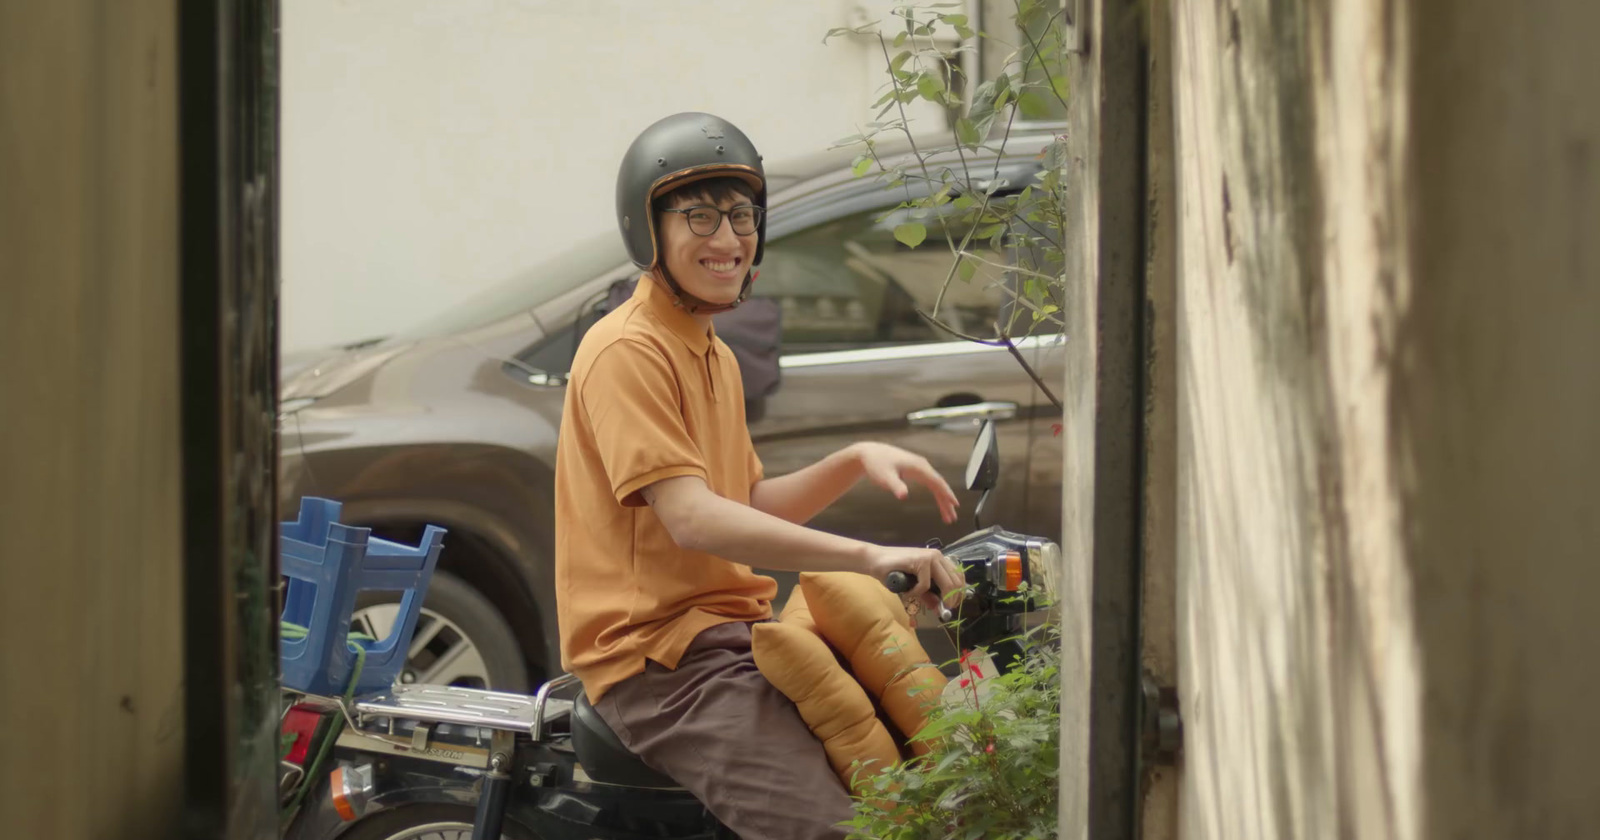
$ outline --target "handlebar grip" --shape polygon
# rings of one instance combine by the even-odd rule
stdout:
[[[885,585],[892,593],[901,594],[911,591],[916,585],[919,579],[916,575],[906,572],[897,570],[887,574],[885,578]],[[931,582],[928,590],[937,596],[942,594],[937,582]]]

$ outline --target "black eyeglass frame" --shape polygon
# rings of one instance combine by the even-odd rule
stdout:
[[[740,236],[755,235],[759,230],[765,209],[755,204],[740,204],[725,211],[713,205],[698,205],[682,208],[668,208],[662,212],[684,214],[686,225],[696,236],[706,237],[714,236],[721,228],[725,216],[734,234]],[[716,224],[709,232],[703,233],[696,229],[689,214],[700,210],[708,210],[718,214]],[[744,210],[754,211],[749,231],[742,232],[733,224],[732,213]]]

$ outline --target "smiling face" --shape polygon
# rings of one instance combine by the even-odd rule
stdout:
[[[665,266],[673,278],[685,292],[711,304],[726,304],[736,300],[753,262],[758,242],[758,233],[739,235],[734,232],[731,219],[723,217],[713,235],[701,236],[691,230],[689,216],[678,212],[658,212],[657,216],[659,247]],[[742,188],[705,191],[692,185],[667,197],[665,209],[682,210],[694,207],[714,207],[724,212],[753,204],[753,197]]]

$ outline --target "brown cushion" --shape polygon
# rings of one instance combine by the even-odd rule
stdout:
[[[798,625],[767,622],[752,626],[752,650],[756,664],[764,676],[796,705],[803,720],[822,743],[829,762],[846,786],[858,795],[866,795],[876,773],[901,759],[894,740],[876,717],[874,706],[862,687],[838,663],[834,653],[820,637]]]
[[[847,660],[857,681],[877,700],[896,727],[910,736],[926,727],[929,710],[937,704],[948,679],[934,667],[912,628],[912,621],[897,597],[870,576],[851,573],[806,573],[799,578],[806,605],[823,638]],[[924,755],[931,746],[923,742],[912,743],[913,752]]]

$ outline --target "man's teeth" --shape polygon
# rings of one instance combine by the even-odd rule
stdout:
[[[722,272],[731,271],[737,266],[738,262],[734,261],[719,262],[707,260],[701,263],[713,271]]]

